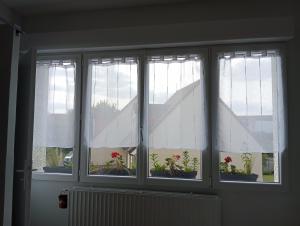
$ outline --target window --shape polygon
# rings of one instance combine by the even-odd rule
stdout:
[[[148,58],[148,122],[149,158],[149,176],[154,177],[181,179],[202,179],[202,163],[202,158],[201,152],[207,149],[206,113],[204,76],[203,69],[203,64],[199,55],[195,54],[188,54],[186,55],[178,55],[152,56]]]
[[[258,51],[236,51],[219,53],[218,57],[219,91],[217,106],[216,148],[219,152],[220,164],[219,162],[220,178],[223,181],[242,181],[262,183],[280,183],[281,179],[280,158],[286,147],[285,138],[285,111],[283,97],[284,96],[283,89],[281,57],[278,50],[270,50]]]
[[[35,94],[33,154],[33,168],[42,175],[70,175],[82,182],[118,184],[123,185],[186,188],[192,191],[213,186],[239,186],[251,187],[267,186],[280,187],[285,184],[285,155],[287,147],[287,139],[283,47],[279,45],[251,45],[247,46],[223,46],[211,48],[190,48],[155,50],[141,50],[116,52],[84,53],[82,63],[77,57],[63,56],[41,56],[37,62]],[[81,76],[81,66],[84,70]],[[211,49],[212,56],[208,55]],[[209,69],[208,62],[212,63]]]
[[[88,150],[88,161],[89,166],[88,173],[91,175],[128,176],[136,176],[136,162],[138,141],[138,122],[139,118],[138,107],[138,62],[136,57],[113,57],[111,58],[88,59],[88,76],[86,106],[86,126],[85,133]]]
[[[72,174],[73,160],[73,152],[75,140],[75,96],[76,64],[74,60],[70,59],[59,60],[55,59],[51,60],[38,60],[36,66],[35,96],[34,119],[33,146],[33,169],[35,169],[37,173],[47,173],[51,174],[55,173],[64,174]]]

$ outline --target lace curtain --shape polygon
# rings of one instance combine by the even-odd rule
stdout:
[[[138,82],[138,75],[137,59],[133,57],[109,58],[90,59],[88,66],[87,99],[86,97],[86,119],[85,138],[89,148],[97,148],[136,147],[138,144],[138,100],[137,96]]]
[[[74,130],[75,132],[74,124],[75,116],[74,118],[75,82],[75,75],[76,67],[75,62],[68,60],[59,61],[59,60],[51,61],[38,61],[36,67],[35,96],[34,119],[34,132],[33,143],[34,147],[49,147],[72,148],[74,145]]]
[[[204,74],[204,70],[200,56],[192,54],[190,55],[160,56],[152,56],[148,60],[149,91],[148,102],[149,146],[150,149],[176,149],[180,150],[185,149],[199,150],[202,151],[206,149],[207,145],[207,112]]]
[[[216,148],[220,151],[243,153],[244,152],[255,152],[262,153],[283,152],[286,146],[285,142],[286,124],[285,126],[284,90],[282,78],[281,57],[277,51],[247,51],[243,52],[237,52],[223,53],[219,55],[219,93],[217,113]]]

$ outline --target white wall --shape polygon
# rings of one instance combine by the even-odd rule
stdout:
[[[173,6],[167,11],[150,8],[136,9],[133,15],[131,10],[118,10],[107,13],[76,14],[70,15],[32,17],[27,19],[23,27],[30,32],[24,36],[23,48],[34,47],[41,49],[56,48],[73,48],[124,46],[151,46],[164,45],[168,43],[193,44],[198,43],[202,44],[216,42],[220,43],[276,39],[295,35],[294,39],[289,42],[288,57],[288,81],[289,153],[288,173],[289,189],[285,192],[265,191],[225,190],[215,191],[222,199],[222,220],[223,226],[284,226],[300,226],[299,214],[300,206],[300,188],[299,165],[300,153],[299,149],[300,143],[298,128],[300,128],[300,108],[299,101],[300,91],[299,87],[300,77],[297,73],[296,66],[300,63],[295,54],[300,50],[300,18],[293,18],[293,14],[297,12],[297,8],[289,7],[287,1],[286,4],[277,5],[270,10],[267,5],[236,5],[227,7],[223,5],[206,5],[202,7],[198,5]],[[57,209],[57,196],[62,189],[73,185],[69,183],[63,182],[32,181],[32,226],[49,225],[65,226],[67,221],[67,211]],[[171,21],[169,15],[176,14],[175,21]],[[222,8],[225,13],[220,13]]]

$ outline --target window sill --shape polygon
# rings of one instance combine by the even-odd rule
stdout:
[[[285,183],[266,183],[252,182],[242,181],[244,182],[238,181],[217,181],[219,182],[214,182],[213,186],[215,190],[220,190],[243,191],[259,191],[263,192],[266,191],[268,192],[273,191],[281,192],[285,192],[289,191]]]
[[[33,172],[32,175],[32,180],[36,180],[51,181],[77,181],[77,179],[74,175],[74,173],[72,174],[53,173],[47,173],[37,172]]]

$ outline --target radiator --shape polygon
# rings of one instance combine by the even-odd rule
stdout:
[[[178,193],[172,193],[145,191],[123,190],[91,189],[77,188],[69,191],[69,214],[68,225],[71,226],[220,226],[220,199],[216,196]]]

